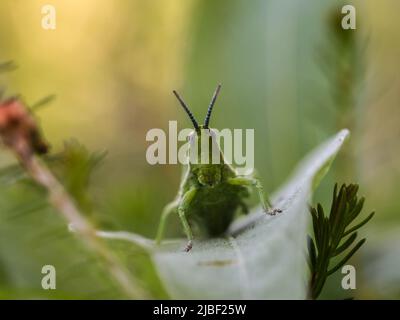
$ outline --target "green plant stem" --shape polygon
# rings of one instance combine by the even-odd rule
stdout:
[[[88,220],[80,213],[71,197],[65,190],[61,183],[57,180],[51,172],[36,156],[22,157],[21,162],[33,180],[47,190],[49,197],[49,201],[73,228],[79,238],[88,248],[94,252],[104,260],[106,268],[110,275],[125,293],[130,298],[134,299],[147,297],[147,295],[129,273],[122,265],[119,260],[96,235],[96,230]]]

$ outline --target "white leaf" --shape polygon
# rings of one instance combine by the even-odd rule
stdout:
[[[273,196],[275,207],[284,210],[275,216],[268,216],[259,209],[255,209],[251,214],[234,222],[229,231],[229,235],[225,238],[195,241],[192,250],[188,253],[184,252],[185,239],[167,241],[160,247],[156,247],[152,241],[133,234],[100,231],[98,236],[131,241],[143,247],[149,251],[160,276],[172,298],[183,299],[305,299],[307,289],[305,245],[309,214],[308,205],[313,190],[328,170],[336,154],[349,134],[348,130],[343,130],[309,154],[286,184]]]

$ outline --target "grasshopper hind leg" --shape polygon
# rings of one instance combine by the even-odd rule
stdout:
[[[166,222],[171,213],[176,212],[178,208],[180,202],[176,200],[166,205],[161,215],[159,226],[157,231],[156,240],[156,244],[160,246],[162,239],[164,232],[166,224]]]

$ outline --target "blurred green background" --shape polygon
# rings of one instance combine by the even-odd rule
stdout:
[[[49,94],[56,94],[56,100],[36,113],[55,154],[62,150],[64,142],[74,138],[91,151],[107,151],[107,155],[92,173],[87,191],[87,172],[78,165],[69,170],[83,174],[79,182],[90,203],[91,219],[102,228],[133,231],[152,238],[155,234],[160,213],[164,205],[174,197],[178,188],[181,169],[179,165],[150,166],[146,161],[146,132],[153,128],[168,129],[168,120],[178,120],[179,129],[189,127],[189,122],[171,93],[174,88],[181,93],[199,119],[203,117],[211,95],[218,81],[224,85],[210,124],[217,128],[255,128],[255,165],[267,190],[273,190],[282,184],[296,164],[308,151],[344,126],[352,131],[351,140],[316,193],[315,200],[328,204],[334,182],[357,182],[367,199],[365,213],[376,209],[376,216],[363,232],[368,242],[352,262],[359,267],[357,289],[349,294],[340,288],[340,275],[330,280],[323,293],[324,298],[342,298],[350,294],[358,298],[400,298],[400,261],[392,258],[391,248],[397,248],[400,223],[398,191],[400,186],[400,118],[399,63],[400,45],[399,0],[348,1],[357,8],[357,31],[340,30],[341,1],[296,0],[226,0],[78,1],[2,0],[0,4],[0,61],[14,60],[18,67],[14,72],[1,75],[1,82],[8,95],[20,94],[29,105]],[[124,297],[109,280],[100,263],[67,232],[64,222],[45,204],[42,193],[26,181],[14,183],[5,178],[0,187],[0,298],[120,298]],[[143,251],[133,249],[125,263],[142,282],[152,298],[168,297]],[[49,292],[40,289],[41,266],[52,263],[57,269],[57,290]],[[57,11],[57,30],[44,30],[41,26],[41,9],[44,4],[53,4]],[[0,152],[0,167],[6,167],[15,161],[5,149]],[[182,235],[178,219],[172,219],[168,232],[171,236]],[[122,242],[115,250],[125,250]]]

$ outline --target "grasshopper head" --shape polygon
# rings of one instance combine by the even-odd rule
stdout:
[[[221,168],[218,164],[222,163],[223,161],[216,138],[216,134],[214,130],[209,128],[205,129],[204,126],[200,126],[198,131],[194,131],[188,136],[189,144],[189,149],[188,149],[190,165],[193,173],[197,176],[199,183],[204,186],[213,187],[221,181]]]
[[[197,177],[200,184],[209,187],[213,187],[221,181],[221,166],[215,164],[220,164],[223,160],[218,146],[216,132],[208,127],[212,110],[222,85],[218,85],[215,91],[207,111],[205,121],[203,125],[199,125],[191,112],[185,103],[175,90],[173,92],[188,115],[194,127],[194,131],[190,133],[188,137],[189,145],[189,159],[192,171]]]
[[[219,166],[208,165],[204,165],[200,167],[199,167],[196,173],[198,181],[202,186],[207,187],[214,187],[220,183],[221,181],[221,167]]]

